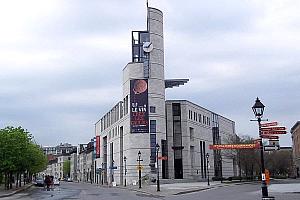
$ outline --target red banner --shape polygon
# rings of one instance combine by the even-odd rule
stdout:
[[[209,149],[215,150],[230,149],[255,149],[259,148],[259,143],[256,143],[252,144],[225,144],[213,145],[209,145]]]
[[[96,136],[96,158],[100,158],[100,136]]]

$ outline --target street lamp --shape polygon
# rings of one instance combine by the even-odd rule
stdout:
[[[262,104],[258,97],[257,98],[254,105],[253,105],[252,109],[256,118],[257,118],[259,128],[260,144],[261,163],[261,170],[262,184],[261,189],[262,187],[262,197],[268,197],[268,191],[266,183],[265,173],[264,158],[263,146],[262,139],[261,126],[261,122],[264,111],[265,106]]]
[[[141,186],[142,183],[141,180],[142,182],[141,177],[141,166],[140,162],[144,160],[141,159],[141,153],[139,150],[138,155],[138,157],[137,162],[138,160],[138,165],[139,179],[139,188],[143,188]]]
[[[101,166],[102,164],[101,174],[102,179],[101,177],[101,183],[103,186],[104,182],[104,165],[106,165],[102,162]]]
[[[124,169],[125,173],[125,181],[124,185],[126,188],[126,181],[127,183],[126,179],[127,171],[126,164],[127,158],[128,157],[124,156],[124,161],[125,171]]]
[[[116,161],[112,160],[111,167],[110,166],[111,180],[112,185],[114,181],[114,162]]]
[[[157,160],[156,158],[157,164],[157,191],[160,191],[160,187],[159,174],[159,160],[158,156],[159,150],[160,147],[158,143],[156,145],[156,156]]]
[[[209,153],[206,153],[207,165],[207,173],[208,177],[207,175],[207,180],[208,186],[210,186],[209,177]]]

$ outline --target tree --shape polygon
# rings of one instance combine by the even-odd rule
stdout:
[[[6,189],[12,188],[12,182],[13,176],[17,178],[17,183],[21,184],[20,177],[23,172],[24,177],[30,173],[35,173],[42,170],[46,167],[47,161],[45,156],[42,151],[40,147],[33,142],[31,134],[21,127],[16,128],[12,127],[7,127],[0,130],[0,174],[4,175],[4,181]]]
[[[283,177],[287,177],[292,170],[293,165],[292,160],[292,151],[282,150],[278,150],[280,151],[275,151],[267,153],[265,153],[265,160],[266,168],[269,170],[272,177],[280,176]]]
[[[248,178],[253,178],[254,175],[258,175],[260,171],[260,161],[259,152],[255,149],[233,149],[231,150],[222,150],[222,155],[230,158],[236,160],[237,163],[239,168],[239,176],[244,176]],[[235,135],[230,135],[229,137],[225,139],[225,143],[228,144],[252,144],[255,142],[253,138],[247,135],[246,135],[239,137]]]
[[[65,162],[64,160],[63,167],[63,172],[64,176],[67,175],[65,176],[70,177],[70,160],[66,160]]]

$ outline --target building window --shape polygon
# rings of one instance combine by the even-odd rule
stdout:
[[[198,119],[201,124],[201,114],[198,114]]]
[[[189,119],[192,119],[192,112],[193,111],[189,110]]]
[[[206,124],[206,116],[203,115],[203,123]]]
[[[194,128],[190,127],[189,128],[190,136],[190,140],[193,141],[194,141]]]
[[[150,120],[150,133],[156,133],[156,120]]]
[[[154,106],[150,106],[150,113],[156,113],[156,107]]]

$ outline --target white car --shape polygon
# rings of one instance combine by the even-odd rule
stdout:
[[[60,181],[58,179],[54,179],[53,182],[54,185],[59,186],[60,185]]]

